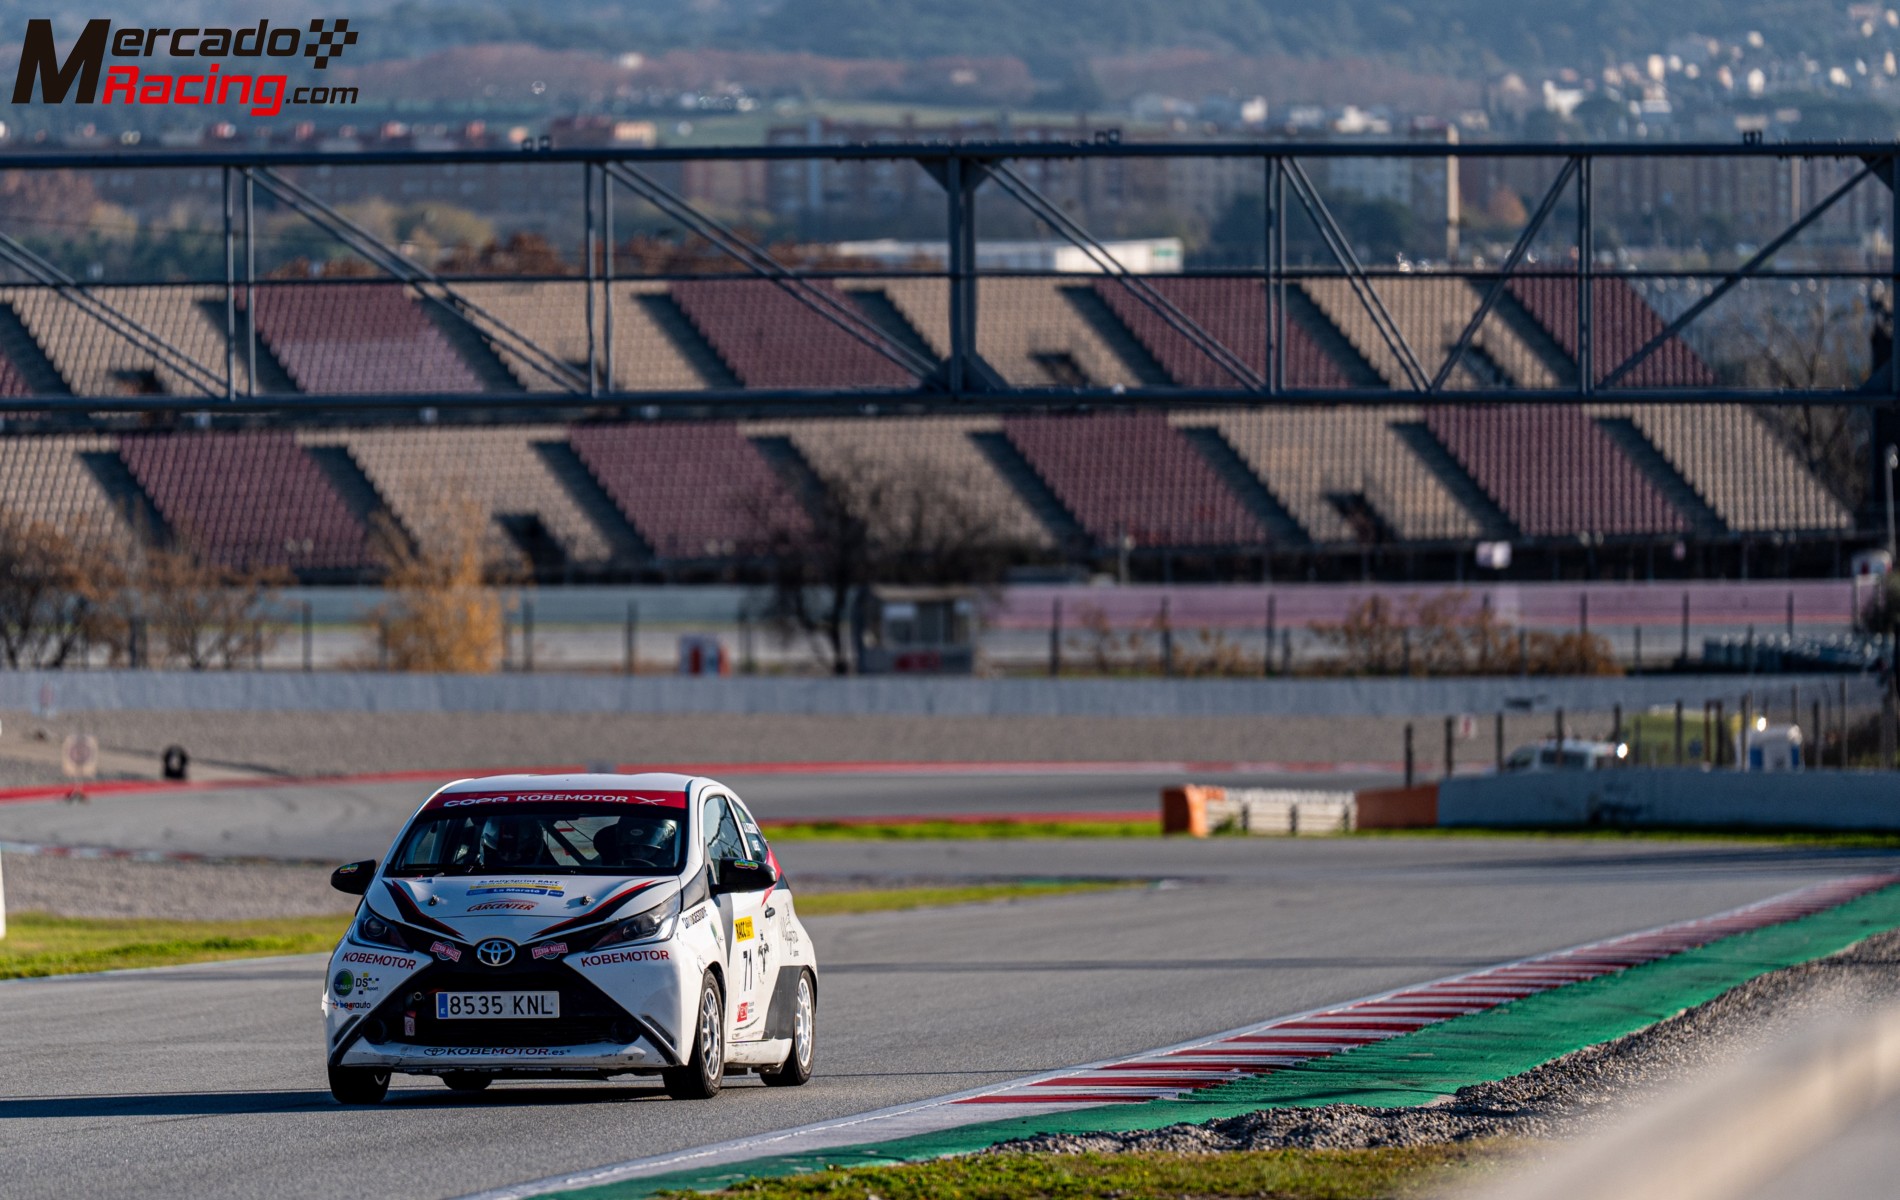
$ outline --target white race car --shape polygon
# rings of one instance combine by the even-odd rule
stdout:
[[[338,1102],[363,1105],[384,1099],[392,1072],[439,1076],[451,1090],[478,1091],[497,1079],[658,1074],[674,1098],[710,1098],[735,1069],[756,1070],[767,1085],[799,1085],[809,1080],[814,1053],[817,963],[790,892],[757,822],[730,789],[710,779],[658,773],[633,775],[503,776],[458,781],[434,792],[411,819],[381,866],[371,859],[337,868],[332,885],[363,899],[347,934],[331,957],[323,999],[330,1088]]]

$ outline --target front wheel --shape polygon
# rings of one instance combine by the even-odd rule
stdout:
[[[693,1039],[691,1056],[684,1066],[664,1071],[662,1076],[666,1091],[674,1099],[708,1099],[718,1094],[723,1083],[724,1067],[724,1034],[723,999],[716,980],[709,973],[703,977],[698,1010],[697,1026]]]
[[[330,1089],[335,1100],[345,1105],[370,1105],[382,1102],[389,1088],[391,1072],[384,1070],[331,1066],[328,1071]]]
[[[777,1067],[760,1071],[761,1081],[768,1086],[800,1086],[811,1079],[815,1040],[815,997],[810,974],[801,970],[794,1002],[792,1044],[786,1060]]]

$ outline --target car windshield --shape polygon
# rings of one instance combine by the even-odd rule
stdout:
[[[660,811],[629,811],[626,805],[549,804],[467,807],[445,812],[423,814],[412,824],[388,866],[389,875],[556,873],[631,875],[673,875],[683,868],[685,842],[679,815]]]

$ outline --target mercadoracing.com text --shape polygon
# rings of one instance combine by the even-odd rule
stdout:
[[[308,28],[272,27],[267,20],[241,29],[210,27],[126,27],[114,30],[106,19],[91,19],[62,62],[54,43],[50,20],[35,19],[28,23],[13,95],[13,104],[79,102],[143,106],[247,106],[253,116],[275,116],[287,105],[354,105],[357,101],[357,88],[306,84],[291,88],[287,74],[232,70],[215,61],[200,69],[167,73],[136,65],[106,64],[107,58],[213,58],[306,59],[319,71],[358,39],[346,20],[310,20]]]

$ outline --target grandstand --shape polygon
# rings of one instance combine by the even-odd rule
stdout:
[[[541,578],[621,578],[747,562],[778,539],[808,537],[813,489],[833,491],[887,538],[920,531],[916,511],[879,510],[862,481],[880,474],[937,497],[938,520],[978,524],[1028,558],[1292,554],[1349,564],[1371,547],[1455,555],[1479,538],[1574,546],[1578,533],[1620,542],[1837,540],[1853,534],[1854,518],[1756,409],[1736,404],[1591,403],[1470,408],[1406,402],[1401,385],[1390,403],[1131,413],[636,421],[612,406],[573,426],[507,418],[422,425],[400,419],[343,426],[84,436],[16,431],[0,439],[0,497],[28,517],[177,540],[228,566],[283,566],[310,578],[352,577],[374,569],[366,537],[381,512],[418,547],[445,546],[451,500],[474,506],[494,561]],[[613,382],[628,391],[910,387],[915,377],[771,283],[751,278],[616,282]],[[262,287],[258,300],[259,386],[335,394],[475,392],[549,396],[561,385],[495,340],[489,344],[394,284],[350,282]],[[981,281],[978,344],[989,367],[1013,386],[1238,389],[1237,379],[1121,283],[1013,277]],[[192,383],[52,290],[13,287],[0,295],[16,336],[0,340],[0,391],[32,396],[35,371],[75,394],[191,391]],[[1545,277],[1511,281],[1452,390],[1559,385],[1575,375],[1575,290]],[[1343,388],[1404,372],[1343,280],[1306,280],[1288,288],[1287,387]],[[463,284],[479,315],[527,336],[586,378],[585,283],[559,280]],[[823,286],[893,343],[930,358],[948,353],[948,295],[939,280],[861,277]],[[1268,304],[1257,279],[1174,277],[1148,281],[1185,317],[1264,375]],[[203,365],[223,370],[216,288],[100,288],[100,294]],[[1393,318],[1424,364],[1453,344],[1481,296],[1477,283],[1448,277],[1379,280]],[[1664,327],[1627,282],[1599,279],[1598,378]],[[1686,344],[1674,338],[1640,368],[1654,385],[1709,386],[1714,374]],[[597,305],[596,361],[605,364],[605,320]]]
[[[320,469],[286,429],[235,432],[155,434],[119,438],[117,452],[177,543],[217,565],[243,569],[286,568],[309,574],[359,570],[369,567],[365,525],[352,514]]]
[[[880,258],[842,235],[881,216],[855,210],[745,244],[735,218],[694,221],[644,191],[615,236],[606,205],[589,204],[584,238],[550,231],[539,254],[366,245],[320,213],[304,212],[358,253],[349,265],[227,233],[228,287],[211,267],[179,268],[177,281],[101,280],[105,265],[16,259],[0,292],[0,502],[19,516],[192,547],[225,566],[281,566],[309,580],[373,579],[382,528],[428,552],[450,546],[471,512],[497,568],[537,579],[759,579],[761,558],[825,533],[843,512],[876,537],[944,542],[974,530],[1007,546],[1020,565],[1227,578],[1288,569],[1318,578],[1382,571],[1461,576],[1477,541],[1520,547],[1515,571],[1748,571],[1751,552],[1789,571],[1831,572],[1870,540],[1865,481],[1790,434],[1791,424],[1763,403],[1888,404],[1897,385],[1865,230],[1809,248],[1802,260],[1828,287],[1768,261],[1728,277],[1680,270],[1629,242],[1627,227],[1586,255],[1549,205],[1508,260],[1497,231],[1474,228],[1462,249],[1430,238],[1378,263],[1301,245],[1301,222],[1267,224],[1247,258],[1230,228],[1167,272],[1112,279],[1077,227],[1150,223],[1166,209],[1134,176],[1082,171],[1051,208],[1012,192],[1041,235],[1059,234],[1078,252],[1058,260],[1001,262],[977,240],[977,209],[1002,200],[997,161],[1156,157],[1157,146],[814,147],[810,160],[909,160],[930,169],[961,157],[965,184],[987,178],[982,204],[951,205],[948,230],[919,230]],[[1847,296],[1850,310],[1819,341],[1830,353],[1851,342],[1828,385],[1771,391],[1690,310],[1748,273],[1752,299]],[[1272,146],[1187,148],[1190,156],[1223,162],[1207,179],[1272,179],[1299,155]],[[597,178],[612,152],[480,160],[524,179],[544,162],[582,164]],[[828,204],[794,154],[767,174],[803,180],[801,199]],[[1900,419],[1879,415],[1871,440],[1900,440]],[[680,204],[707,180],[680,171]],[[693,236],[653,233],[658,212]],[[1578,171],[1578,217],[1595,176]],[[377,179],[397,179],[404,162],[379,162]],[[983,234],[1022,236],[983,216]]]
[[[620,513],[657,557],[668,559],[728,559],[760,553],[779,537],[796,539],[810,531],[810,521],[796,497],[736,424],[724,422],[594,425],[575,428],[569,436],[572,449]]]
[[[1267,375],[1268,290],[1261,281],[1248,279],[1161,277],[1143,282],[1180,311],[1183,316],[1229,350],[1260,377]],[[1172,383],[1182,387],[1239,388],[1242,383],[1159,313],[1122,284],[1104,282],[1095,286],[1103,301],[1167,373]],[[1290,388],[1346,388],[1353,382],[1342,365],[1324,351],[1302,324],[1290,320],[1286,327],[1286,385]]]
[[[388,283],[269,284],[258,291],[256,324],[259,337],[300,391],[344,395],[374,393],[449,393],[483,391],[473,366],[461,357],[404,286]]]

